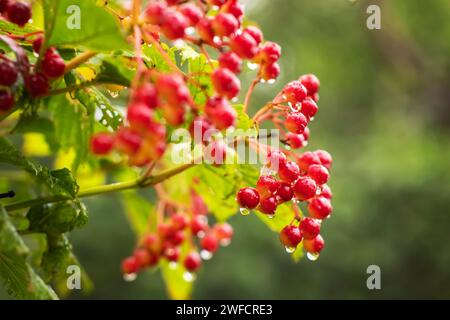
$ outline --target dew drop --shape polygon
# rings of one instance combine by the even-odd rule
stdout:
[[[269,84],[274,84],[276,81],[276,79],[270,79],[266,82]]]
[[[183,279],[187,282],[193,282],[195,279],[195,275],[193,273],[186,271],[183,275]]]
[[[205,250],[201,250],[200,253],[200,257],[204,260],[210,260],[212,258],[213,254],[209,251]]]
[[[273,219],[275,216],[275,214],[266,214],[266,215],[269,219]]]
[[[231,99],[231,102],[234,103],[238,102],[238,97],[235,97]]]
[[[262,83],[266,83],[267,81],[263,79],[261,79],[260,82]]]
[[[240,208],[240,213],[245,216],[250,214],[250,210],[246,208]]]
[[[311,261],[316,261],[319,257],[319,253],[313,253],[307,252],[307,258]]]
[[[205,236],[205,232],[204,231],[200,231],[196,234],[199,239],[203,238]]]
[[[137,279],[137,273],[128,273],[130,274],[125,274],[123,275],[123,279],[127,282],[131,282]]]
[[[297,247],[293,247],[285,246],[285,249],[287,253],[291,254],[295,252],[296,248]]]
[[[193,27],[189,27],[185,29],[185,33],[188,35],[191,35],[195,33],[195,28]]]
[[[259,65],[255,63],[248,62],[247,65],[247,67],[251,70],[255,70],[257,69]]]

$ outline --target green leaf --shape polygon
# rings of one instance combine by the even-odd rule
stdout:
[[[0,276],[8,293],[14,297],[20,299],[58,299],[54,291],[48,286],[44,282],[36,273],[27,261],[29,254],[29,250],[11,223],[7,214],[3,207],[0,207]]]
[[[122,34],[117,20],[105,9],[96,5],[95,1],[91,0],[43,0],[47,45],[56,46],[66,45],[81,46],[98,51],[112,51],[129,47]]]
[[[150,67],[155,68],[160,71],[168,72],[172,69],[158,49],[152,45],[143,45],[142,50],[143,56],[145,61],[150,64]],[[176,47],[169,48],[166,44],[162,43],[160,44],[167,53],[171,60],[175,63],[175,55]]]
[[[101,64],[99,68],[98,74],[94,81],[97,81],[103,83],[111,83],[125,86],[129,87],[134,76],[134,71],[126,67],[127,60],[120,56],[115,56],[113,57],[106,57],[101,60]]]
[[[13,128],[13,133],[40,133],[44,135],[46,141],[50,147],[53,151],[57,150],[59,146],[59,143],[55,135],[55,129],[54,122],[47,118],[40,116],[36,114],[22,113],[14,129]]]
[[[255,133],[251,136],[256,136],[257,132],[256,131],[254,122],[251,119],[245,111],[244,113],[244,105],[242,104],[236,104],[238,105],[233,105],[233,106],[237,112],[237,122],[235,127],[238,129],[247,130],[251,129],[255,129]]]
[[[184,276],[186,269],[178,262],[174,268],[170,266],[168,262],[164,260],[160,262],[160,265],[167,292],[171,299],[180,300],[185,300],[190,298],[193,288],[193,282],[185,281]]]
[[[260,218],[262,222],[266,224],[269,228],[271,230],[278,233],[279,232],[294,219],[294,212],[292,206],[290,202],[278,206],[274,218],[268,218],[265,214],[255,211],[255,214]]]
[[[147,229],[149,222],[149,217],[152,215],[154,219],[150,222],[150,226],[156,227],[156,216],[154,208],[148,200],[141,196],[135,191],[131,190],[122,193],[122,203],[125,209],[125,213],[134,232],[138,237],[143,236]]]
[[[65,168],[58,170],[51,171],[50,169],[32,160],[26,158],[8,141],[4,138],[0,138],[0,162],[22,167],[26,171],[35,177],[38,182],[47,186],[51,194],[68,196],[75,198],[79,188],[71,172]]]
[[[295,251],[291,255],[292,258],[295,263],[298,263],[303,257],[304,256],[303,243],[301,242],[297,247]]]
[[[192,81],[189,82],[189,88],[194,101],[198,105],[203,105],[206,103],[208,96],[213,96],[214,90],[212,83],[211,78],[208,74],[212,72],[213,70],[205,55],[200,54],[194,58],[188,59],[188,72],[190,73],[199,74],[193,77],[195,83]],[[212,61],[212,63],[216,66],[218,62]]]
[[[31,33],[38,31],[38,29],[34,27],[30,24],[26,24],[25,26],[21,27],[13,23],[6,21],[8,20],[1,19],[0,22],[0,34],[8,35],[12,34],[17,35],[23,35]]]

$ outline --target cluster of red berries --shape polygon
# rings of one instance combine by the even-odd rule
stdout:
[[[157,265],[160,259],[165,259],[169,262],[173,263],[177,263],[181,261],[186,271],[190,273],[197,272],[201,266],[203,260],[210,259],[220,246],[227,246],[231,241],[233,234],[233,229],[228,223],[218,223],[209,227],[207,216],[203,214],[195,214],[188,218],[187,214],[179,213],[174,213],[165,222],[158,225],[156,233],[147,234],[142,240],[139,246],[134,250],[133,255],[124,259],[122,263],[122,272],[127,276],[133,276],[138,272],[146,268],[153,267]],[[184,241],[188,241],[189,250],[182,250]],[[199,239],[197,240],[200,250],[196,248],[195,239]]]
[[[11,0],[0,0],[0,13],[2,17],[15,24],[22,27],[30,20],[32,15],[31,8],[29,4],[24,2]]]

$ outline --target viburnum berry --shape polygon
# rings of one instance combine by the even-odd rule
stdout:
[[[328,185],[323,185],[321,191],[320,196],[324,197],[331,200],[333,195],[331,189]]]
[[[242,61],[240,57],[236,54],[230,51],[223,54],[221,54],[218,60],[219,61],[219,65],[221,68],[225,68],[236,74],[240,73],[242,68]]]
[[[180,213],[178,213],[173,215],[170,217],[172,227],[177,230],[182,230],[186,228],[189,222],[188,218],[184,215]]]
[[[138,272],[140,268],[140,266],[136,257],[134,256],[130,256],[123,260],[122,265],[122,272],[125,274],[134,274]]]
[[[164,252],[164,256],[168,261],[173,262],[177,262],[179,259],[181,251],[179,247],[168,247]]]
[[[150,254],[146,249],[142,248],[136,248],[133,253],[133,255],[136,259],[138,264],[140,267],[144,267],[149,266],[153,259]]]
[[[202,10],[197,6],[191,3],[186,3],[181,6],[180,5],[179,11],[186,17],[188,21],[190,26],[195,26],[200,20],[203,16],[204,14]]]
[[[190,272],[196,272],[201,266],[201,259],[199,255],[196,251],[192,251],[194,252],[190,252],[185,258],[183,263],[185,268]]]
[[[304,147],[307,143],[306,138],[305,140],[304,134],[297,134],[289,132],[286,135],[286,141],[292,149],[298,149]]]
[[[49,84],[48,80],[44,74],[40,73],[29,74],[25,79],[25,86],[27,90],[31,97],[37,97],[42,96],[47,94],[49,90]]]
[[[1,89],[0,90],[0,113],[2,112],[6,112],[10,110],[14,107],[14,97],[9,90]]]
[[[167,10],[167,6],[166,2],[162,1],[159,1],[155,2],[155,1],[150,3],[147,7],[145,11],[145,16],[146,22],[147,22],[151,24],[160,25],[162,24],[165,18],[165,14]]]
[[[42,36],[38,36],[32,43],[32,47],[34,52],[36,53],[40,53],[41,48],[43,43],[44,38]]]
[[[298,179],[293,186],[294,193],[297,198],[298,199],[302,201],[307,200],[315,196],[317,191],[317,185],[315,181],[309,177],[305,176],[303,176]]]
[[[6,60],[0,59],[0,85],[3,86],[12,86],[16,81],[18,76],[18,72],[17,68],[14,63],[8,60]]]
[[[237,19],[231,14],[227,13],[219,13],[219,14],[215,16],[212,22],[212,27],[216,35],[220,37],[228,37],[235,33],[239,27],[239,23]]]
[[[319,254],[322,250],[324,247],[324,241],[321,235],[319,234],[318,236],[313,239],[304,239],[303,242],[303,246],[306,251],[312,254]]]
[[[152,110],[148,108],[145,104],[137,102],[128,106],[127,113],[127,119],[129,123],[131,128],[141,132],[145,132],[149,128],[152,121],[153,114]]]
[[[307,118],[301,113],[299,112],[289,112],[286,117],[284,124],[287,130],[294,133],[299,134],[303,133],[306,126],[307,126],[308,122]]]
[[[300,110],[305,116],[309,118],[313,118],[316,113],[317,113],[318,109],[318,107],[315,101],[311,98],[305,98],[301,103],[301,110]]]
[[[205,150],[205,157],[206,163],[208,163],[216,165],[221,165],[225,163],[227,154],[227,148],[226,144],[222,141],[212,141],[207,147]]]
[[[309,215],[313,218],[320,219],[324,219],[328,217],[331,214],[332,210],[332,206],[330,200],[324,197],[320,196],[315,198],[314,198],[310,201],[308,205],[308,209]]]
[[[190,226],[192,234],[197,236],[204,232],[205,232],[208,227],[208,222],[207,218],[203,215],[195,215],[192,219],[190,223]]]
[[[159,237],[155,234],[149,234],[144,237],[143,244],[147,250],[151,251],[152,252],[158,252],[160,243],[159,242]]]
[[[112,150],[114,146],[114,137],[113,135],[109,133],[104,132],[102,133],[98,133],[92,137],[91,142],[91,150],[94,154],[99,155],[103,155],[107,154],[112,151]]]
[[[132,101],[137,101],[144,104],[149,108],[151,109],[155,109],[159,104],[159,102],[156,87],[150,83],[145,83],[140,86],[133,92],[132,97]]]
[[[208,233],[201,239],[200,244],[202,248],[203,249],[211,253],[212,253],[216,252],[219,246],[219,241],[217,237],[214,233]]]
[[[332,164],[332,157],[327,151],[323,150],[319,150],[315,151],[315,153],[318,157],[320,161],[320,163],[328,169],[330,169]]]
[[[213,128],[212,127],[210,120],[203,116],[199,116],[195,118],[194,118],[189,127],[189,131],[195,143],[199,143],[206,142],[210,138],[206,133]]]
[[[281,202],[285,202],[289,201],[293,198],[294,194],[293,190],[290,184],[286,182],[282,181],[284,182],[281,182],[276,192],[277,197],[279,198]]]
[[[237,113],[235,109],[231,107],[229,103],[226,99],[219,97],[213,97],[207,100],[205,107],[205,112],[209,119],[214,125],[218,130],[223,130],[228,128],[234,125],[237,117]]]
[[[260,195],[258,191],[254,188],[248,187],[246,187],[239,190],[236,197],[237,201],[241,208],[252,209],[256,208],[258,205],[260,201]]]
[[[234,234],[234,231],[231,225],[227,223],[219,223],[221,224],[216,224],[213,229],[219,241],[222,246],[225,246],[229,244]]]
[[[202,41],[208,44],[213,45],[215,44],[215,38],[214,40],[215,35],[214,31],[212,27],[212,20],[208,17],[204,17],[198,22],[196,26],[198,35]]]
[[[279,236],[280,240],[280,241],[285,247],[290,249],[291,250],[297,247],[298,245],[302,240],[302,234],[300,230],[297,226],[291,225],[289,225],[284,227],[281,231]]]
[[[272,176],[268,175],[264,175],[259,177],[258,182],[257,180],[256,188],[259,194],[262,198],[266,198],[272,196],[276,191],[279,185],[279,182]]]
[[[304,131],[302,135],[303,135],[306,141],[308,141],[310,137],[310,129],[307,127],[309,126],[307,126]]]
[[[65,69],[65,63],[64,61],[56,51],[56,50],[49,49],[45,54],[43,59],[42,62],[42,70],[45,75],[49,78],[58,78],[64,75]]]
[[[117,149],[126,154],[131,155],[137,153],[140,148],[142,143],[142,139],[140,135],[135,131],[130,128],[122,127],[117,131],[115,141],[115,145]]]
[[[229,45],[230,45],[231,50],[239,56],[244,59],[252,59],[256,54],[258,50],[258,45],[254,38],[248,33],[240,33],[242,34],[237,34],[231,37]]]
[[[281,55],[281,47],[277,44],[273,42],[269,41],[267,41],[262,47],[260,50],[256,59],[258,62],[262,62],[266,64],[271,64],[278,61],[280,59]]]
[[[207,2],[208,4],[221,7],[223,5],[228,1],[226,0],[207,0]]]
[[[318,78],[314,75],[312,74],[308,74],[300,77],[299,80],[306,88],[308,92],[308,96],[312,96],[316,93],[317,93],[320,87],[320,82]]]
[[[168,236],[167,237],[167,241],[171,244],[175,246],[181,245],[185,239],[185,235],[183,231],[177,231],[173,230],[175,231],[170,232]]]
[[[32,14],[30,5],[26,3],[18,1],[14,2],[11,2],[7,7],[7,19],[11,22],[21,27],[25,25],[30,19]]]
[[[258,28],[254,26],[249,26],[243,30],[243,33],[247,33],[253,37],[257,44],[258,45],[262,42],[263,38],[263,34],[261,30]]]
[[[287,159],[286,155],[282,152],[278,150],[273,150],[268,153],[267,159],[267,163],[266,165],[273,171],[278,171],[280,167],[280,166],[284,165],[287,161]]]
[[[300,174],[300,170],[298,166],[295,162],[289,161],[287,161],[280,165],[278,172],[280,179],[286,182],[292,182],[296,180]]]
[[[7,10],[8,7],[10,3],[10,0],[0,0],[0,14],[4,14]]]
[[[271,196],[271,197],[261,199],[260,202],[258,209],[260,211],[265,214],[270,216],[274,215],[277,208],[277,201],[275,197]]]
[[[308,217],[306,217],[301,220],[299,227],[302,232],[304,239],[309,239],[309,240],[313,239],[320,234],[321,224],[318,220]]]
[[[225,97],[231,99],[235,98],[239,94],[241,87],[240,81],[233,72],[227,69],[223,68],[217,68],[211,76],[211,79],[215,89],[219,96]]]
[[[185,30],[188,26],[188,21],[183,14],[177,11],[167,11],[165,15],[161,25],[161,29],[164,35],[168,38],[172,40],[180,39],[185,36]]]
[[[244,6],[237,0],[227,0],[229,1],[225,3],[221,9],[224,12],[230,13],[236,17],[237,20],[241,22],[244,15]]]
[[[276,79],[277,79],[280,74],[280,67],[278,63],[274,62],[274,63],[267,64],[263,64],[261,68],[260,74],[263,80],[268,81],[272,81]]]
[[[303,172],[307,172],[310,165],[317,164],[321,164],[321,163],[320,159],[316,153],[308,151],[304,153],[299,157],[297,162],[298,162],[300,168]]]
[[[286,85],[282,91],[288,102],[289,102],[294,106],[298,103],[302,102],[306,97],[307,95],[307,91],[305,87],[298,81],[292,81]]]
[[[316,181],[318,185],[322,185],[326,183],[328,181],[329,177],[329,173],[326,167],[322,165],[312,164],[314,165],[309,166],[308,169],[308,174],[312,179]]]

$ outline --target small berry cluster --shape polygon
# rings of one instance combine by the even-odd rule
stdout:
[[[25,25],[31,18],[32,13],[31,8],[29,4],[24,2],[11,0],[0,0],[0,13],[2,17],[15,24],[21,27]]]
[[[217,223],[212,226],[208,226],[208,219],[206,215],[197,213],[188,218],[186,214],[180,213],[174,213],[165,222],[158,224],[156,233],[147,234],[143,238],[139,246],[134,250],[133,255],[124,259],[122,263],[122,271],[126,277],[134,277],[138,272],[147,268],[156,266],[160,259],[165,259],[169,262],[174,263],[181,261],[187,272],[192,273],[197,272],[200,268],[203,260],[210,259],[214,253],[218,250],[220,245],[227,246],[231,241],[233,234],[233,229],[228,223]],[[189,249],[185,251],[183,246],[186,241]],[[195,242],[198,242],[199,249],[196,249]]]

